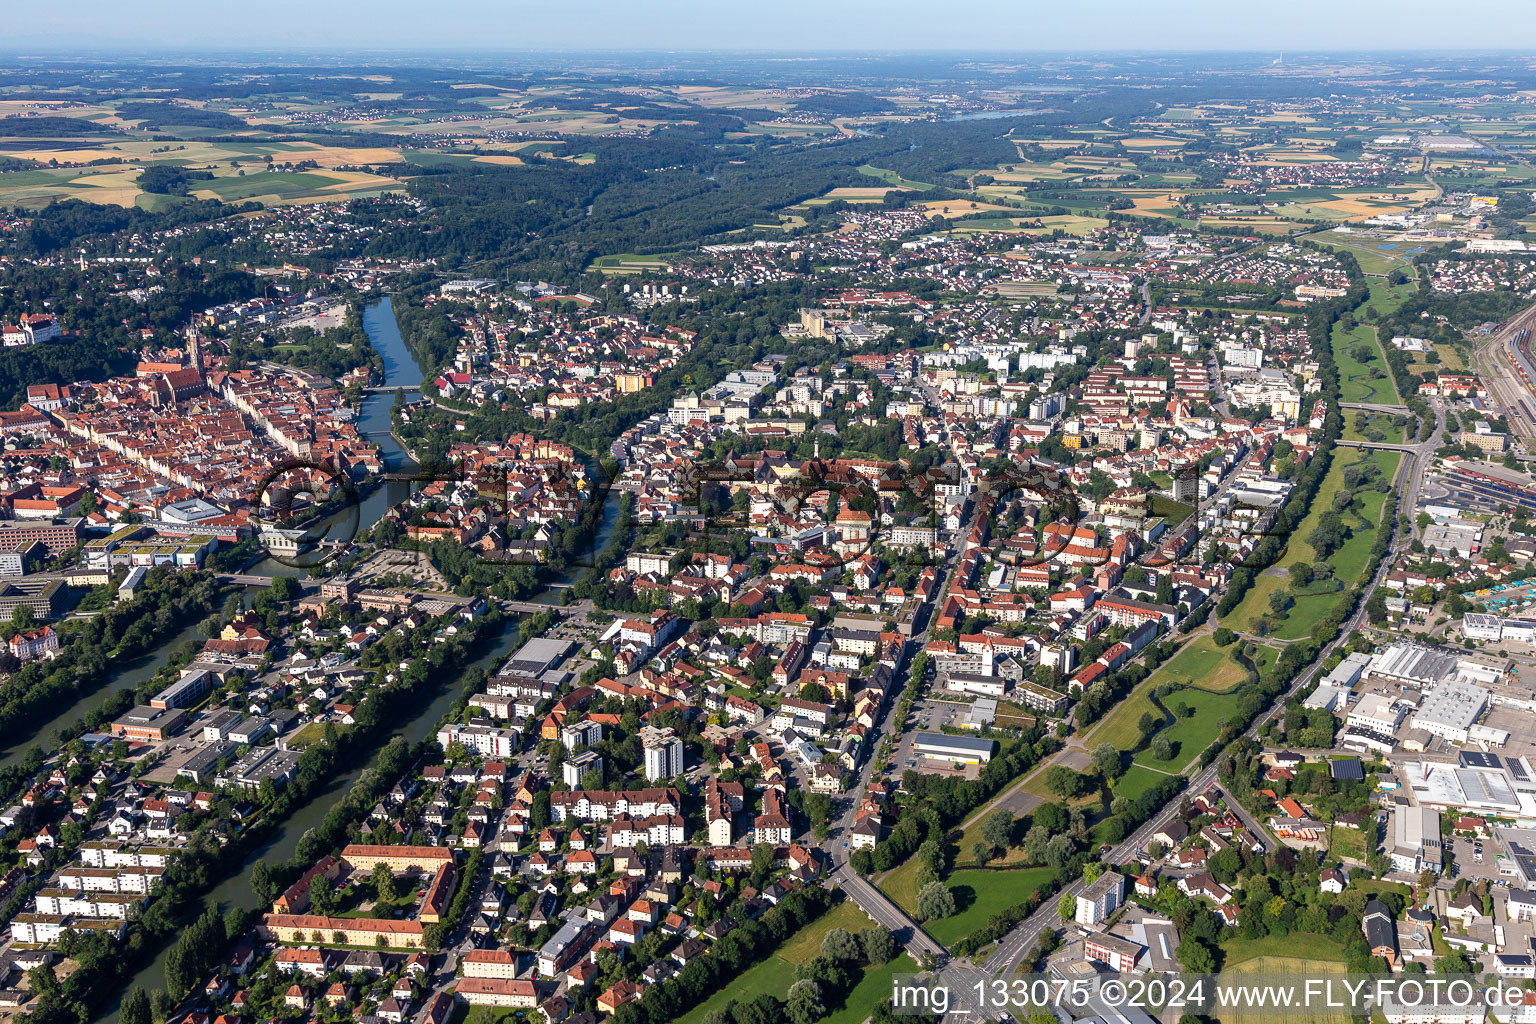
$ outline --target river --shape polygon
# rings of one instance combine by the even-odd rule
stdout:
[[[0,757],[0,768],[21,762],[34,745],[41,743],[46,750],[54,746],[55,730],[74,724],[81,717],[97,709],[114,693],[134,688],[154,675],[164,664],[170,653],[188,639],[203,639],[200,620],[193,622],[152,650],[134,659],[107,684],[84,694],[48,721],[28,729],[26,737]]]
[[[420,392],[414,389],[423,381],[423,372],[401,337],[389,295],[363,309],[363,325],[372,345],[381,355],[384,366],[384,385],[388,387],[406,386],[413,389],[401,393],[405,402],[419,397]],[[377,392],[366,395],[361,405],[357,422],[358,433],[379,445],[381,458],[390,473],[411,473],[418,467],[391,433],[391,411],[397,400],[397,392]],[[387,480],[366,495],[356,507],[344,509],[321,520],[327,537],[347,539],[369,529],[391,508],[409,495],[411,484],[408,480]],[[307,569],[289,565],[269,557],[244,570],[252,574],[272,576],[305,576]]]
[[[256,861],[282,862],[291,858],[305,832],[319,825],[336,802],[357,780],[367,764],[360,764],[334,780],[293,813],[258,846],[249,851],[239,868],[189,909],[190,916],[200,915],[207,906],[217,906],[222,911],[237,907],[253,911],[260,907],[247,879]],[[448,685],[413,717],[400,721],[379,742],[379,748],[398,735],[413,745],[428,737],[461,693],[456,677],[453,685]],[[117,1021],[120,999],[131,987],[141,987],[148,991],[165,988],[164,964],[171,942],[167,942],[157,956],[127,981],[110,1004],[94,1019],[93,1024]],[[519,617],[509,616],[500,634],[485,653],[465,667],[465,674],[478,666],[492,673],[513,650],[518,636]]]
[[[303,834],[320,823],[336,801],[356,781],[365,766],[361,764],[339,777],[290,815],[262,844],[250,851],[239,869],[205,896],[193,911],[200,914],[205,907],[258,909],[246,875],[258,860],[277,862],[291,859]],[[372,343],[384,359],[386,385],[419,385],[423,375],[400,335],[388,296],[364,310],[363,323]],[[359,415],[359,430],[380,445],[382,458],[391,471],[411,472],[416,466],[390,432],[394,392],[367,395]],[[397,724],[379,743],[380,747],[397,735],[414,744],[426,738],[460,694],[459,675],[414,716]],[[120,997],[135,986],[150,990],[165,987],[164,966],[168,945],[121,988],[115,999],[94,1019],[93,1024],[116,1022]],[[408,495],[409,481],[392,481],[374,491],[359,505],[359,530],[371,526],[387,509]],[[502,632],[485,654],[465,668],[482,667],[492,673],[515,647],[519,618],[510,616]],[[620,493],[616,487],[607,494],[592,546],[592,556],[600,552],[615,529]],[[254,574],[299,575],[305,572],[267,558],[246,571]],[[532,600],[559,604],[559,592],[546,588]],[[568,583],[582,574],[583,566],[568,569],[559,580]],[[602,470],[595,459],[587,459],[588,469],[601,479]],[[167,645],[150,656],[156,667],[164,660],[157,656],[170,649]],[[81,712],[72,709],[69,722]],[[408,401],[418,392],[407,392]]]

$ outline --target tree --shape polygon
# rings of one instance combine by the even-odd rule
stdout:
[[[1091,756],[1095,767],[1105,779],[1115,779],[1122,773],[1121,752],[1112,744],[1105,742],[1094,748]]]
[[[929,883],[919,891],[916,902],[916,918],[921,922],[952,915],[956,909],[954,895],[940,880]]]
[[[395,877],[388,865],[381,862],[376,864],[371,874],[371,881],[375,891],[377,900],[386,903],[392,903],[397,897]]]
[[[1013,813],[1004,808],[1000,808],[988,815],[983,821],[981,833],[982,839],[994,849],[1003,849],[1010,845],[1014,826]]]
[[[1063,893],[1058,902],[1057,914],[1059,918],[1063,923],[1071,921],[1075,918],[1076,910],[1076,896],[1071,894]]]
[[[821,954],[835,961],[846,961],[858,959],[863,955],[859,941],[851,932],[841,928],[832,928],[825,936],[821,945]]]
[[[322,916],[331,916],[336,908],[334,884],[330,878],[323,874],[316,874],[310,885],[310,902],[315,914]]]
[[[120,1024],[151,1024],[151,1009],[149,996],[145,990],[139,986],[135,986],[124,996],[120,1009]]]
[[[1173,758],[1174,752],[1172,744],[1168,738],[1160,735],[1153,740],[1150,749],[1151,756],[1155,759],[1161,761],[1168,761]]]
[[[1070,836],[1063,834],[1057,834],[1052,836],[1046,845],[1044,859],[1048,866],[1059,869],[1064,866],[1071,858],[1075,850],[1075,842]]]
[[[1044,781],[1048,790],[1057,796],[1065,800],[1069,800],[1077,796],[1080,792],[1081,780],[1079,773],[1063,765],[1052,765],[1045,773]]]
[[[1210,948],[1200,941],[1191,937],[1181,940],[1176,956],[1185,972],[1198,974],[1213,973],[1215,969],[1215,960]]]
[[[859,932],[859,939],[865,961],[872,965],[880,965],[888,962],[897,955],[898,947],[896,940],[887,929],[876,926],[872,926]]]
[[[801,979],[790,986],[785,1010],[788,1017],[795,1024],[814,1024],[826,1015],[826,1008],[823,1002],[820,985],[816,981],[809,979]]]
[[[1027,832],[1021,845],[1026,861],[1036,865],[1044,863],[1046,847],[1052,837],[1051,832],[1041,825],[1034,825]]]

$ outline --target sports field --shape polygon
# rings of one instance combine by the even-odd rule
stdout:
[[[1222,944],[1225,959],[1221,980],[1235,983],[1245,977],[1260,975],[1293,975],[1324,976],[1345,973],[1344,948],[1323,935],[1294,934],[1286,936],[1274,936],[1253,940],[1234,939]],[[1288,1016],[1284,1019],[1301,1024],[1348,1024],[1351,1018],[1345,1014],[1320,1012]],[[1224,1024],[1233,1024],[1260,1019],[1252,1016],[1218,1013],[1216,1018]],[[1296,954],[1303,950],[1312,955],[1304,957]]]

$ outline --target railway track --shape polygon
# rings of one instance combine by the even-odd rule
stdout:
[[[1519,314],[1500,327],[1480,349],[1489,395],[1504,411],[1513,432],[1524,440],[1528,450],[1536,447],[1536,351],[1533,347],[1532,329],[1536,327],[1536,306]]]

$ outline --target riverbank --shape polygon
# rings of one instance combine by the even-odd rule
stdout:
[[[286,863],[295,857],[305,836],[313,836],[325,825],[327,816],[348,796],[367,770],[376,768],[385,751],[398,738],[413,748],[432,737],[457,700],[463,696],[463,679],[494,670],[516,648],[522,616],[504,616],[493,636],[476,637],[462,666],[456,671],[438,671],[431,676],[436,685],[419,694],[420,706],[414,713],[397,719],[376,735],[349,733],[352,745],[365,741],[370,752],[366,760],[334,758],[331,775],[263,835],[252,829],[242,834],[241,848],[226,858],[205,892],[180,892],[179,918],[191,920],[210,907],[254,913],[263,906],[250,881],[257,863]],[[153,953],[132,975],[113,985],[113,998],[92,1015],[93,1024],[117,1022],[122,997],[135,986],[148,991],[166,988],[165,964],[178,932],[157,936]],[[356,766],[346,770],[346,762]]]

